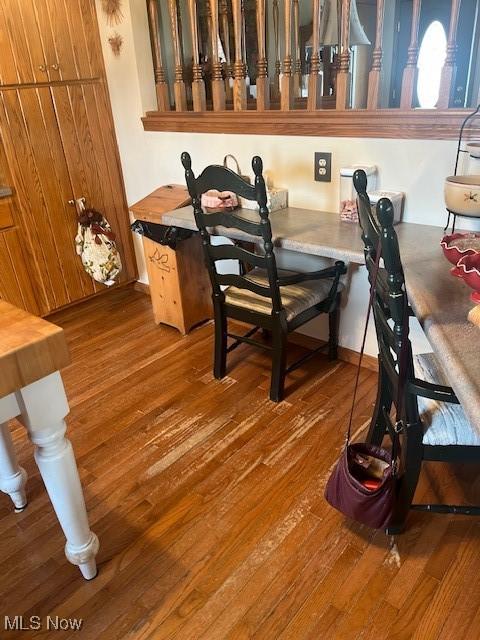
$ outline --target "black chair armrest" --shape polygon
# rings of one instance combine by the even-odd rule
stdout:
[[[347,272],[344,262],[338,261],[335,265],[324,269],[312,272],[294,274],[290,276],[279,277],[278,282],[279,286],[283,286],[296,284],[307,281],[325,279],[339,277]]]
[[[431,383],[415,378],[408,383],[408,391],[414,395],[432,399],[437,401],[458,404],[460,403],[456,395],[451,387]]]

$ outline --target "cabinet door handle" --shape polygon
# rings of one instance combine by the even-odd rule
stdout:
[[[45,65],[39,65],[39,70],[45,73],[47,72],[47,66]]]
[[[68,201],[68,204],[75,207],[77,215],[80,216],[80,215],[85,208],[86,199],[85,197],[81,197],[76,199],[72,199]]]
[[[50,66],[51,69],[56,71],[59,70],[60,66],[58,63],[55,63],[51,65]]]

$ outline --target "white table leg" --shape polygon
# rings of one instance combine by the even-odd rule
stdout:
[[[21,413],[21,420],[26,427],[30,437],[35,446],[35,458],[51,501],[66,538],[65,553],[68,560],[78,566],[86,579],[93,579],[97,573],[95,558],[99,545],[97,536],[90,531],[83,494],[72,446],[69,440],[65,437],[66,427],[64,417],[68,414],[69,409],[60,374],[56,372],[22,389],[16,394]]]
[[[6,423],[0,423],[0,491],[9,495],[13,502],[16,511],[21,511],[27,506],[27,500],[25,490],[25,485],[27,477],[26,471],[21,467],[18,464],[13,446],[9,425]]]

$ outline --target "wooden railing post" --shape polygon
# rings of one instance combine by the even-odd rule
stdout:
[[[272,88],[272,98],[276,99],[280,99],[280,76],[281,72],[280,51],[280,35],[279,31],[280,25],[279,11],[278,0],[273,0],[273,9],[272,7],[273,15],[274,41],[275,53],[274,78]]]
[[[419,24],[421,5],[421,0],[413,0],[413,7],[411,31],[410,46],[409,44],[407,63],[403,73],[401,99],[400,106],[403,109],[410,109],[412,105],[414,91],[417,74],[417,65],[419,48],[418,43]]]
[[[338,72],[336,78],[336,106],[337,110],[344,110],[349,106],[350,92],[350,20],[351,0],[342,0],[341,23],[341,34],[340,51]]]
[[[243,29],[242,4],[241,0],[232,0],[232,5],[234,29],[235,51],[234,74],[234,83],[233,98],[235,111],[245,110],[247,106],[246,75],[246,66],[243,59],[243,38],[244,40]]]
[[[192,88],[193,110],[196,112],[201,112],[206,110],[206,95],[205,84],[203,79],[202,68],[200,64],[199,53],[198,22],[197,15],[196,0],[188,0],[188,7],[189,13],[192,44],[193,66],[192,72],[193,72]]]
[[[160,30],[158,6],[158,0],[148,0],[147,5],[150,36],[154,71],[158,111],[170,111],[170,102],[168,86],[166,80],[164,71],[160,38],[159,34]]]
[[[379,108],[380,86],[383,52],[383,38],[384,16],[384,0],[377,0],[376,25],[376,29],[375,44],[372,56],[373,57],[372,66],[369,76],[368,90],[367,109],[375,109]]]
[[[234,75],[230,47],[230,31],[228,9],[228,5],[227,0],[220,0],[219,10],[220,22],[220,27],[223,38],[223,45],[226,59],[225,66],[225,82],[226,100],[232,100],[233,96],[233,81]]]
[[[257,80],[256,84],[257,90],[257,111],[263,111],[269,109],[270,103],[270,97],[268,71],[268,62],[266,56],[266,4],[265,0],[257,0],[256,13],[257,30],[258,52],[257,75]]]
[[[281,77],[281,84],[280,88],[281,94],[281,110],[286,111],[291,110],[294,104],[293,91],[292,58],[292,0],[284,0],[285,16],[284,15],[285,35],[285,56],[283,62],[283,71]]]
[[[320,103],[322,90],[320,73],[320,54],[319,47],[320,25],[320,0],[313,0],[313,24],[312,47],[312,52],[310,68],[310,72],[308,80],[308,94],[307,109],[313,111],[317,109]]]
[[[179,29],[179,25],[176,0],[168,0],[168,4],[170,19],[170,24],[172,37],[174,56],[175,71],[174,90],[175,107],[176,111],[183,111],[187,110],[186,90],[183,71],[183,54],[181,44],[181,39]]]
[[[294,98],[301,97],[302,76],[301,71],[300,33],[299,32],[300,27],[299,18],[299,0],[293,0],[293,12],[294,46],[294,62],[293,66],[294,70],[293,77],[293,92]]]
[[[439,99],[437,103],[437,108],[446,110],[449,106],[453,81],[456,69],[456,56],[457,48],[456,39],[459,16],[461,0],[452,0],[451,14],[450,19],[446,58],[442,71],[439,95]]]
[[[211,37],[212,59],[212,91],[213,107],[215,111],[220,111],[225,110],[226,103],[225,92],[225,87],[222,75],[222,65],[219,58],[218,43],[219,37],[218,0],[210,0],[211,24]]]

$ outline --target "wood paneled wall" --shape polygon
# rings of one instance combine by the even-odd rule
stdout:
[[[44,314],[107,289],[86,274],[76,253],[74,240],[77,230],[77,212],[71,201],[83,196],[87,205],[104,213],[115,232],[124,268],[118,280],[121,284],[134,278],[136,269],[121,171],[103,65],[94,0],[0,0],[0,132],[3,143],[0,173],[0,181],[14,190],[9,202],[14,212],[14,225],[7,231],[0,230],[0,296],[33,312]]]

